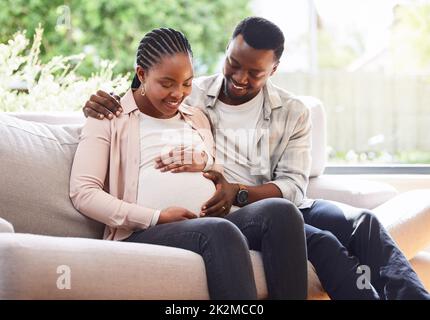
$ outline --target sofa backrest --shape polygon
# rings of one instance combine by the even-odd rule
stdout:
[[[69,179],[72,161],[77,147],[80,130],[82,125],[50,125],[41,123],[26,121],[4,114],[0,114],[0,216],[13,224],[15,232],[41,234],[57,236],[66,236],[96,238],[102,238],[104,226],[100,223],[90,219],[79,213],[73,206],[69,197]]]
[[[7,112],[6,115],[12,116],[19,119],[41,123],[55,125],[83,125],[85,121],[85,118],[82,112]]]

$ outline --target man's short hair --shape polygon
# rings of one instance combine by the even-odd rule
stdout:
[[[248,17],[241,21],[236,27],[231,38],[233,39],[241,34],[248,45],[255,49],[273,50],[278,61],[281,57],[284,49],[284,43],[285,39],[283,33],[280,28],[269,20],[259,17]]]

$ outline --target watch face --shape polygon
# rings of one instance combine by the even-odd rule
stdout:
[[[241,190],[238,192],[238,196],[237,199],[239,204],[246,204],[248,200],[248,191],[246,190]]]

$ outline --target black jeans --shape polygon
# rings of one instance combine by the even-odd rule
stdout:
[[[301,210],[304,219],[307,243],[308,258],[315,268],[318,276],[324,288],[332,299],[430,299],[430,297],[406,258],[398,248],[388,233],[375,216],[369,211],[345,205],[337,205],[327,201],[317,200],[311,208]],[[357,269],[361,264],[370,272],[367,276],[368,286],[363,286],[363,282],[366,271],[363,267]]]
[[[170,246],[190,250],[201,255],[205,264],[210,299],[256,299],[257,295],[249,249],[261,251],[267,286],[270,299],[306,299],[307,293],[307,265],[306,246],[303,219],[298,209],[289,200],[279,199],[266,199],[246,206],[228,215],[224,219],[207,217],[159,225],[134,233],[123,241],[146,243]]]

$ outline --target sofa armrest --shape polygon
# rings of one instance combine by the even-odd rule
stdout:
[[[359,208],[372,209],[382,204],[396,196],[398,192],[395,188],[388,184],[380,182],[372,181],[356,178],[352,178],[343,176],[329,175],[321,175],[321,176],[310,179],[306,197],[314,199],[320,199],[331,200],[351,205]]]
[[[0,233],[14,233],[14,228],[12,224],[6,220],[2,218],[0,218]]]
[[[414,270],[418,275],[424,286],[427,290],[428,291],[430,291],[430,253],[427,251],[421,251],[410,261],[412,266]]]
[[[402,251],[408,259],[412,258],[419,252],[426,249],[430,244],[430,189],[421,189],[419,190],[414,190],[402,193],[392,199],[372,210],[377,216],[380,221],[387,229]]]

